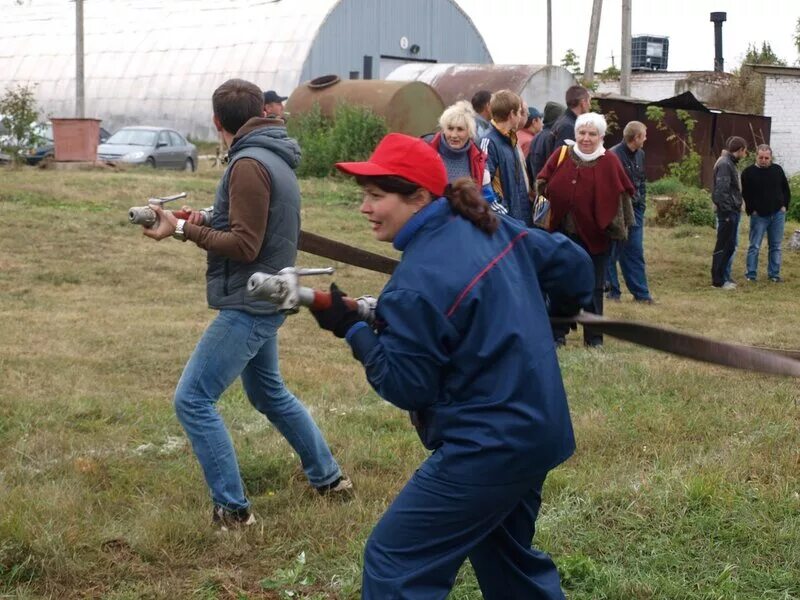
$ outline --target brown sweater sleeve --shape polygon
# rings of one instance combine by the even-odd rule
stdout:
[[[263,243],[266,232],[271,191],[271,180],[268,171],[254,159],[242,158],[232,166],[229,181],[229,231],[223,231],[204,226],[189,224],[185,226],[186,237],[205,250],[209,250],[240,262],[250,263],[256,259]]]

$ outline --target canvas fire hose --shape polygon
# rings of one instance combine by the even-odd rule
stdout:
[[[717,341],[700,336],[639,322],[615,320],[584,312],[573,317],[552,319],[553,322],[571,323],[576,322],[592,328],[612,337],[672,354],[737,369],[772,374],[800,377],[800,362],[793,351],[782,352],[773,350]],[[334,269],[297,269],[293,268],[282,269],[278,274],[254,273],[248,281],[247,288],[249,295],[275,303],[283,313],[296,313],[302,305],[317,310],[328,308],[331,303],[331,294],[299,285],[299,277],[306,275],[333,274]],[[374,322],[377,300],[369,295],[358,299],[343,298],[347,305],[358,310],[359,316],[369,323]]]
[[[611,319],[583,312],[567,319],[552,318],[553,322],[579,323],[611,337],[671,354],[709,363],[737,369],[776,375],[800,377],[800,351],[750,346],[718,341],[647,323]],[[324,309],[331,304],[330,293],[299,285],[300,276],[332,274],[334,269],[299,269],[292,267],[275,274],[255,273],[247,283],[248,293],[275,303],[283,313],[295,313],[302,306]],[[367,251],[309,232],[301,231],[298,246],[299,250],[332,260],[390,275],[399,262],[395,259]],[[129,219],[131,223],[151,227],[156,224],[156,214],[151,207],[186,197],[185,193],[161,198],[151,198],[147,206],[130,208]],[[377,300],[369,295],[355,299],[345,297],[345,303],[357,309],[364,320],[372,323]],[[209,208],[201,211],[207,224],[213,211]],[[172,211],[179,218],[188,218],[188,211]]]

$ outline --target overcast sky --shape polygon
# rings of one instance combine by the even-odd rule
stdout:
[[[729,71],[740,64],[749,43],[768,41],[776,54],[792,66],[799,54],[792,40],[800,9],[800,0],[632,0],[632,35],[645,34],[669,37],[668,70],[714,70],[714,27],[709,18],[712,11],[727,12],[727,20],[723,25],[723,54],[725,70]],[[546,60],[546,0],[456,0],[472,19],[485,39],[495,63],[528,64],[544,64]],[[568,48],[573,48],[578,55],[582,67],[585,60],[592,0],[553,0],[553,62],[558,65]],[[596,64],[597,72],[610,66],[612,52],[618,68],[620,64],[621,0],[604,0]]]

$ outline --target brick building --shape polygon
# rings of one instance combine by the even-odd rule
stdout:
[[[764,114],[772,117],[771,142],[776,162],[780,164],[788,174],[800,173],[800,145],[793,134],[800,130],[800,111],[797,106],[800,95],[800,68],[777,66],[759,66],[753,65],[754,70],[765,77],[765,91]]]

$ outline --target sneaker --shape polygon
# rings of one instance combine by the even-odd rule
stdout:
[[[350,479],[343,475],[334,481],[328,484],[314,488],[320,495],[325,496],[347,498],[351,497],[353,494],[353,485]]]
[[[781,283],[784,281],[780,278],[782,277],[776,276],[778,277],[769,277],[769,281],[775,283]]]
[[[231,511],[219,505],[214,505],[212,515],[212,525],[216,527],[221,531],[226,532],[233,529],[250,526],[256,523],[256,519],[248,508],[242,508]]]
[[[607,300],[615,302],[621,302],[621,297],[620,295],[610,294],[610,293],[605,295],[606,300]]]
[[[658,304],[655,299],[654,300],[651,296],[650,298],[634,298],[634,302],[641,304],[654,305]]]
[[[726,281],[721,287],[721,289],[726,290],[734,290],[737,288],[737,284],[731,281]]]
[[[756,278],[754,277],[747,277],[746,275],[745,279],[749,282],[755,282],[756,280]]]

